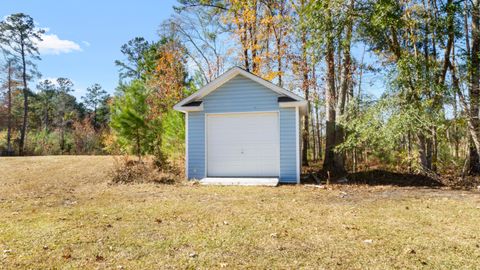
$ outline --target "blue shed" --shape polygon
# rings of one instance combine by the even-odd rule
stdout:
[[[246,184],[279,183],[299,183],[301,166],[300,151],[300,140],[301,116],[306,113],[307,103],[303,98],[291,92],[238,67],[234,67],[193,94],[175,105],[174,109],[186,113],[186,175],[188,179],[197,179],[219,184],[230,184],[241,179],[247,179]]]

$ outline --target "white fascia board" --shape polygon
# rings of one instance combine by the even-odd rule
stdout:
[[[244,70],[239,68],[237,68],[239,72],[239,74],[251,79],[256,82],[262,85],[279,94],[285,95],[294,99],[298,101],[303,101],[304,99],[290,91],[289,91],[270,82],[262,78]]]
[[[279,94],[287,96],[292,98],[298,101],[305,101],[303,98],[287,90],[257,76],[249,72],[238,67],[234,67],[206,85],[195,93],[184,99],[174,106],[174,109],[181,111],[185,111],[183,105],[195,100],[200,99],[204,97],[214,91],[219,87],[231,79],[238,75],[241,75],[254,81],[262,85]]]
[[[173,107],[176,110],[182,112],[190,112],[203,111],[204,109],[203,103],[198,106],[182,106],[178,104]]]
[[[296,101],[284,102],[279,102],[279,107],[282,108],[294,108],[298,107],[300,111],[301,115],[305,115],[307,113],[307,109],[308,101],[304,100],[300,101]]]
[[[296,138],[296,183],[299,184],[300,184],[300,179],[301,175],[300,174],[301,169],[300,156],[300,150],[301,152],[300,144],[300,116],[299,107],[296,107],[295,110],[295,114]]]
[[[188,138],[189,134],[189,116],[188,112],[189,111],[185,112],[185,174],[187,181],[189,178],[188,172],[189,170],[189,154],[188,156],[189,150],[189,142]]]
[[[180,107],[184,108],[183,105],[195,100],[195,99],[200,98],[204,96],[212,91],[216,89],[232,78],[238,74],[236,68],[233,68],[223,74],[200,89],[196,92],[181,101],[174,106],[175,109],[175,107],[179,108]]]

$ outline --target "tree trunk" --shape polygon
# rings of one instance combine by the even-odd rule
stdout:
[[[141,161],[141,152],[140,148],[141,150],[140,137],[139,131],[137,128],[136,137],[136,144],[137,152],[136,150],[137,154],[138,160]]]
[[[65,120],[64,122],[65,116],[65,112],[66,108],[65,99],[66,98],[64,92],[60,93],[60,94],[62,98],[61,102],[60,117],[60,126],[61,130],[60,139],[60,147],[62,155],[64,153],[65,145],[65,135],[64,137],[65,129]]]
[[[317,123],[316,128],[317,126],[317,132],[318,150],[318,159],[321,159],[322,155],[322,139],[321,141],[322,135],[322,129],[321,124],[323,121],[324,120],[320,118],[319,109],[319,105],[317,100],[315,107]]]
[[[431,171],[432,167],[433,148],[432,139],[427,137],[423,133],[423,129],[418,136],[419,148],[419,157],[422,170],[426,170]],[[429,50],[430,52],[429,37],[429,29],[430,13],[429,1],[427,1],[427,7],[425,7],[428,12],[427,18],[427,22],[425,28],[425,35],[423,43],[424,54],[425,68],[425,75],[426,87],[429,95],[436,95],[431,92],[430,63],[430,57]],[[437,97],[433,97],[434,103],[435,103]],[[436,55],[431,56],[436,60]],[[432,104],[433,108],[437,104]]]
[[[278,84],[281,88],[283,86],[282,77],[283,68],[282,65],[282,45],[281,36],[276,39],[277,41],[277,64],[278,80]]]
[[[11,136],[12,126],[12,112],[11,114],[12,108],[12,80],[13,80],[12,76],[13,70],[12,63],[10,60],[8,63],[8,83],[7,81],[8,87],[8,106],[7,127],[7,154],[10,155],[12,154]]]
[[[408,131],[407,138],[407,146],[408,164],[408,172],[411,173],[412,171],[412,152],[411,133],[412,132]]]
[[[65,127],[63,119],[62,118],[61,131],[61,144],[60,142],[61,153],[64,154],[65,146]]]
[[[309,98],[309,79],[307,59],[307,46],[306,35],[305,30],[302,30],[302,74],[303,80],[302,84],[302,88],[304,93],[305,98],[308,102]],[[307,112],[304,117],[304,123],[303,127],[302,138],[303,142],[302,143],[303,147],[302,152],[302,164],[308,167],[308,159],[309,137],[309,115],[310,107],[307,103]]]
[[[355,147],[352,151],[352,172],[355,173],[357,172],[357,150]]]
[[[24,155],[25,147],[26,134],[27,130],[28,114],[28,92],[26,68],[26,54],[23,42],[21,44],[22,72],[23,88],[24,105],[23,116],[23,119],[22,126],[20,134],[19,151],[19,155]]]
[[[457,123],[458,117],[457,99],[457,95],[455,91],[454,93],[453,100],[454,101],[453,106],[453,118],[455,122],[454,121],[453,128],[453,132],[452,137],[454,145],[454,157],[458,159],[459,155],[459,140]]]
[[[245,70],[250,72],[249,56],[248,51],[248,36],[246,27],[246,23],[244,21],[243,26],[244,30],[242,34],[242,43],[244,59]]]
[[[314,110],[309,110],[310,116],[310,122],[312,130],[311,142],[312,156],[313,160],[316,161],[317,161],[317,149],[316,136],[315,121],[315,117],[313,111]]]
[[[422,172],[423,171],[427,171],[429,170],[427,148],[428,148],[427,144],[427,140],[424,135],[423,133],[419,132],[417,135],[418,153],[419,151],[418,161],[421,167]]]
[[[467,128],[469,135],[468,146],[471,155],[471,147],[474,147],[476,152],[479,153],[480,151],[480,135],[477,131],[479,130],[475,128],[475,118],[478,118],[478,114],[476,117],[470,113],[472,113],[471,109],[472,105],[471,103],[470,108],[460,88],[459,80],[456,74],[456,69],[455,61],[449,64],[451,71],[452,78],[453,88],[456,92],[459,98],[460,103],[467,115]],[[471,161],[470,157],[468,160]],[[478,154],[476,157],[478,158]],[[477,108],[478,110],[478,103]]]
[[[48,121],[49,123],[48,114],[48,106],[49,104],[47,98],[49,97],[45,97],[44,112],[44,131],[47,132],[48,130]]]
[[[248,31],[250,35],[250,39],[251,45],[250,43],[251,58],[252,72],[256,75],[260,75],[260,64],[258,61],[257,57],[259,53],[258,45],[257,30],[257,21],[258,4],[256,0],[253,3],[252,11],[253,11],[252,17],[255,18],[253,22],[249,23]]]
[[[93,118],[94,122],[94,128],[96,131],[97,127],[97,106],[95,103],[94,108],[94,116],[93,114],[94,120]]]
[[[337,118],[344,115],[345,111],[346,101],[348,90],[352,80],[351,75],[351,55],[350,51],[351,49],[352,27],[352,23],[353,22],[349,21],[346,26],[346,32],[343,49],[343,64],[342,77],[338,103],[337,106]],[[353,1],[351,1],[351,5],[350,10],[353,9]],[[343,143],[343,137],[341,141]]]
[[[345,115],[346,100],[349,87],[351,83],[351,57],[350,50],[352,34],[352,24],[350,20],[346,26],[346,32],[344,44],[343,49],[343,61],[341,81],[340,91],[338,97],[336,112],[336,122]],[[335,146],[342,144],[344,142],[345,134],[343,126],[340,124],[336,123],[335,130]],[[344,153],[334,153],[335,162],[338,167],[344,167],[344,163],[345,157]],[[351,1],[350,11],[353,7],[353,1]]]
[[[422,137],[424,141],[425,153],[425,164],[422,164],[424,167],[425,168],[429,170],[432,170],[433,149],[434,147],[433,142],[431,138],[427,138],[422,134],[421,138]]]
[[[336,101],[335,78],[335,65],[334,54],[335,50],[333,40],[333,36],[331,32],[333,28],[331,16],[331,10],[327,8],[327,17],[326,19],[330,30],[327,34],[326,53],[327,75],[327,88],[325,93],[326,111],[326,130],[325,151],[325,155],[323,169],[328,172],[329,171],[335,174],[344,172],[343,164],[338,164],[335,157],[336,119]]]
[[[432,128],[432,147],[431,166],[431,170],[434,172],[438,171],[437,170],[438,150],[438,140],[437,129],[434,125]]]
[[[474,0],[472,7],[471,33],[472,41],[471,49],[470,82],[469,92],[470,96],[470,114],[472,118],[472,123],[475,134],[479,134],[479,112],[480,84],[479,86],[480,78],[480,73],[479,69],[480,61],[479,57],[480,49],[480,35],[479,31],[480,21],[480,14],[479,0]],[[473,145],[471,145],[469,154],[470,162],[469,174],[474,175],[480,174],[480,159],[478,149]]]

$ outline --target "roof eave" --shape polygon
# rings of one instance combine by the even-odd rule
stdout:
[[[234,77],[238,75],[242,75],[262,85],[279,94],[285,95],[290,97],[298,101],[306,101],[301,97],[294,93],[287,90],[268,81],[245,70],[238,67],[234,67],[203,87],[193,94],[186,98],[181,101],[174,106],[178,111],[184,105],[190,102],[203,97],[209,94],[228,81]]]
[[[198,106],[183,106],[179,104],[174,105],[173,109],[184,113],[189,112],[195,112],[202,111],[204,110],[203,103]]]
[[[279,102],[279,107],[282,108],[293,108],[298,107],[301,115],[305,115],[307,114],[308,106],[308,101],[304,100],[300,101],[296,101],[284,102]]]

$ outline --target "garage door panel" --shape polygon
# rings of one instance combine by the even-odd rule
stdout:
[[[231,114],[209,115],[207,119],[207,176],[278,176],[279,168],[279,122],[277,113],[247,113],[243,114]]]

